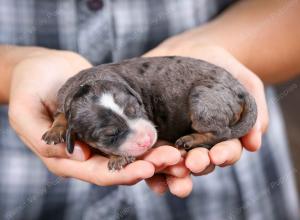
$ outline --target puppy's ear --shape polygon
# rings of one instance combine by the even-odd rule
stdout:
[[[135,97],[136,97],[136,98],[141,106],[143,103],[141,96],[131,87],[127,84],[124,84],[126,88],[129,92],[129,93]]]
[[[69,127],[66,132],[66,141],[67,149],[70,154],[72,154],[74,150],[75,140],[75,136],[72,132],[72,129]]]
[[[91,88],[91,85],[87,84],[84,84],[80,85],[80,86],[76,93],[74,94],[73,99],[76,99],[81,97],[85,95],[90,92]]]

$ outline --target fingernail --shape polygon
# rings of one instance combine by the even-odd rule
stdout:
[[[72,154],[69,154],[67,151],[67,153],[70,158],[71,159],[79,161],[84,161],[85,159],[84,153],[83,153],[82,149],[78,146],[75,145],[74,148],[74,150]]]

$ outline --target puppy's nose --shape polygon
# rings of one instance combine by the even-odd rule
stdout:
[[[145,135],[138,143],[138,146],[141,147],[149,147],[151,144],[151,139],[149,135]]]

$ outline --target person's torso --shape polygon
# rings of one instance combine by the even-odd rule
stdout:
[[[41,0],[25,0],[21,1],[13,0],[0,0],[0,44],[31,45],[75,51],[81,54],[94,64],[116,61],[132,57],[139,56],[160,43],[167,38],[171,36],[200,25],[208,21],[231,2],[227,0],[220,1],[216,0]]]

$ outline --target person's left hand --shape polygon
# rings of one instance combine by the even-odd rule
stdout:
[[[182,153],[182,160],[174,166],[168,167],[160,172],[165,175],[157,174],[146,180],[149,187],[160,194],[169,189],[172,194],[180,197],[184,197],[190,194],[192,190],[192,183],[190,173],[197,176],[207,174],[213,171],[216,166],[223,167],[232,165],[240,159],[243,150],[243,146],[249,151],[257,151],[261,145],[261,140],[263,132],[265,132],[268,124],[268,115],[264,91],[264,87],[261,81],[255,74],[242,64],[227,51],[225,49],[215,45],[195,44],[187,43],[192,41],[184,38],[184,36],[174,38],[166,41],[143,56],[173,56],[173,55],[190,57],[204,60],[222,67],[228,71],[243,84],[251,95],[255,98],[257,106],[258,112],[257,120],[254,126],[247,135],[239,139],[228,140],[217,144],[210,150],[203,148],[196,148],[191,150],[187,153]],[[173,175],[168,171],[184,170],[185,167],[190,171],[179,177]]]
[[[53,117],[57,107],[57,91],[67,79],[74,75],[83,69],[90,68],[91,64],[82,56],[73,52],[52,50],[43,48],[35,48],[13,67],[12,74],[12,79],[9,103],[9,117],[11,125],[19,136],[27,146],[45,165],[53,174],[59,176],[76,178],[87,182],[101,186],[126,185],[132,185],[146,178],[152,177],[155,172],[178,163],[181,158],[181,156],[178,150],[169,146],[163,146],[152,149],[142,158],[130,164],[118,172],[110,172],[107,167],[109,159],[101,154],[93,154],[88,146],[80,141],[76,142],[74,152],[70,155],[66,150],[66,146],[64,143],[55,145],[47,145],[41,138],[44,132],[48,130],[52,123]],[[19,51],[24,48],[17,48]],[[177,176],[173,172],[172,176]]]

